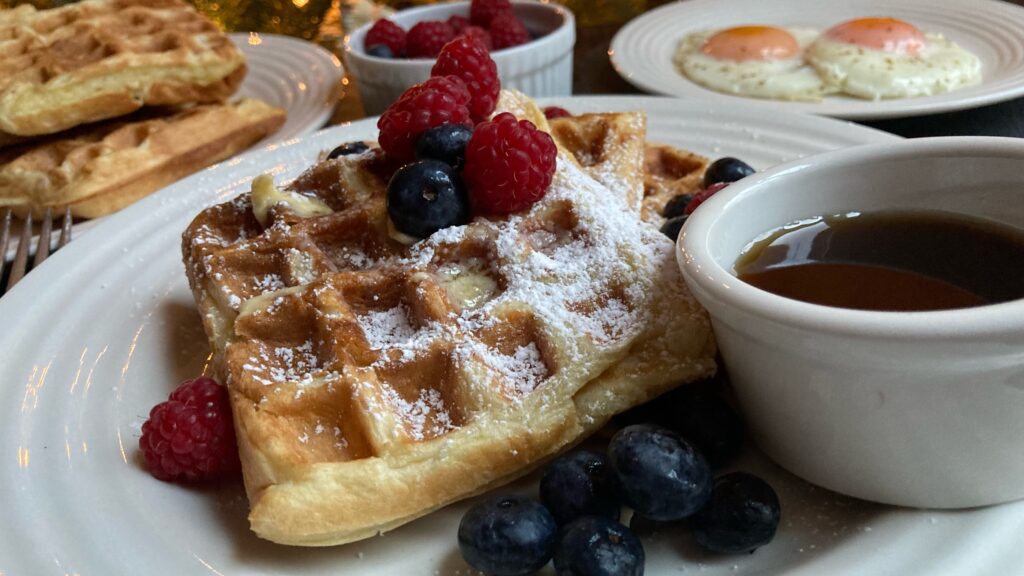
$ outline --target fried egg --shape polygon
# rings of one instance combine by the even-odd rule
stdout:
[[[806,57],[809,64],[814,67],[825,83],[835,85],[846,94],[870,100],[914,97],[941,93],[981,82],[981,63],[978,57],[936,33],[924,33],[913,25],[894,18],[871,17],[846,21],[826,31],[807,48]]]
[[[692,81],[715,91],[751,97],[798,101],[820,101],[830,90],[813,68],[804,62],[804,50],[818,35],[817,31],[804,28],[783,28],[768,26],[741,26],[722,30],[694,32],[681,39],[674,58],[677,69]]]

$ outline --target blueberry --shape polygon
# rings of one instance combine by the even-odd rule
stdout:
[[[556,542],[557,526],[551,514],[540,503],[521,496],[497,496],[479,503],[472,507],[462,519],[458,531],[459,548],[466,562],[475,569],[494,576],[514,576],[532,574],[541,568],[551,559]]]
[[[687,219],[688,215],[681,215],[668,219],[659,230],[674,242],[676,241],[681,230]]]
[[[557,576],[643,576],[645,555],[640,540],[626,527],[616,521],[601,517],[583,517],[565,527],[555,551],[554,562]]]
[[[740,160],[732,157],[724,157],[715,161],[706,169],[703,180],[703,184],[705,188],[717,183],[726,183],[736,181],[756,172],[751,166]]]
[[[748,473],[736,472],[719,477],[714,482],[711,499],[705,507],[692,517],[690,521],[697,543],[713,551],[723,553],[738,553],[749,552],[771,541],[775,534],[780,520],[780,503],[774,490],[763,480]]]
[[[702,455],[689,443],[677,434],[667,429],[649,425],[633,425],[622,429],[613,436],[608,449],[610,462],[618,477],[623,501],[640,514],[654,520],[669,521],[681,519],[691,515],[702,507],[710,496],[712,477],[710,467]]]
[[[679,194],[668,201],[665,206],[662,213],[663,217],[671,219],[683,215],[687,206],[694,197],[690,194]]]
[[[470,220],[468,197],[462,181],[451,167],[442,162],[434,160],[424,160],[405,165],[395,173],[388,184],[387,209],[392,222],[396,229],[413,237],[424,238],[443,228],[464,224]]]
[[[415,154],[417,159],[432,159],[444,162],[455,168],[460,168],[464,162],[465,156],[465,149],[472,135],[472,129],[464,125],[458,124],[444,124],[425,131],[417,140]]]
[[[596,515],[618,520],[620,511],[620,506],[617,499],[617,483],[615,475],[604,456],[590,451],[579,451],[562,456],[551,463],[545,471],[540,482],[540,500],[549,510],[559,525],[564,525],[582,516]]]
[[[745,425],[740,417],[717,390],[728,383],[723,374],[719,373],[715,378],[682,386],[638,407],[616,416],[615,421],[619,426],[642,423],[651,423],[665,427],[676,432],[696,447],[714,469],[728,464],[740,453],[745,435]]]
[[[332,160],[344,156],[362,153],[369,149],[368,145],[364,142],[360,141],[353,141],[341,145],[335,148],[328,154],[327,159]]]
[[[386,44],[375,44],[366,48],[365,52],[368,55],[380,58],[391,59],[395,57],[393,52]]]
[[[736,457],[742,447],[745,431],[742,420],[732,408],[712,387],[704,385],[693,385],[681,387],[667,395],[661,403],[662,415],[655,421],[678,433],[698,448],[713,469],[726,465]]]

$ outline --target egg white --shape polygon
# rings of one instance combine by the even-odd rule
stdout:
[[[777,60],[750,60],[741,62],[714,58],[701,52],[705,41],[720,30],[693,32],[680,40],[674,60],[677,69],[695,83],[716,91],[750,97],[794,101],[819,102],[824,95],[837,91],[824,82],[815,69],[805,63],[801,55],[791,59]],[[818,31],[807,28],[780,28],[791,34],[797,40],[802,52],[818,37]]]
[[[924,46],[916,56],[901,55],[835,41],[822,35],[807,48],[806,58],[825,82],[839,87],[844,93],[861,98],[873,100],[916,97],[944,93],[961,87],[979,83],[982,78],[982,66],[978,57],[936,33],[926,33]]]

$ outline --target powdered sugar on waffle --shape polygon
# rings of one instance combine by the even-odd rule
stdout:
[[[530,393],[542,383],[548,372],[539,350],[534,342],[530,342],[527,346],[519,346],[511,356],[504,356],[481,346],[485,350],[484,354],[488,357],[489,364],[504,376],[504,381],[510,383],[514,388],[517,395],[525,395]]]
[[[570,162],[561,158],[554,180],[544,199],[525,214],[511,216],[507,220],[490,222],[479,221],[469,226],[487,226],[495,232],[499,272],[508,281],[504,293],[484,306],[478,314],[464,317],[463,330],[473,330],[472,317],[487,318],[496,307],[509,302],[522,302],[542,318],[549,329],[565,331],[571,340],[582,333],[599,345],[611,347],[622,345],[642,328],[645,299],[661,266],[673,265],[672,244],[658,232],[642,223],[625,203],[625,199],[595,181]],[[418,268],[428,267],[439,246],[465,241],[467,227],[453,227],[439,232],[414,247],[409,265]],[[558,231],[540,230],[529,232],[524,230],[530,223],[547,218],[544,211],[570,210],[579,223],[573,230]],[[626,301],[606,294],[607,299],[584,313],[572,304],[591,302],[617,287]]]
[[[413,269],[431,269],[442,246],[464,243],[470,230],[477,235],[481,228],[492,231],[498,255],[493,267],[507,282],[504,292],[476,310],[464,310],[454,321],[462,337],[454,334],[456,358],[477,357],[498,373],[499,379],[511,385],[520,396],[535,390],[549,374],[537,344],[532,341],[508,356],[475,340],[474,334],[500,319],[500,309],[518,301],[540,318],[545,330],[562,334],[570,349],[563,350],[570,362],[578,358],[577,350],[570,348],[578,337],[585,336],[596,346],[608,349],[625,348],[642,328],[647,308],[644,303],[661,266],[674,266],[670,241],[640,222],[622,198],[587,176],[571,163],[563,160],[547,197],[527,213],[496,221],[479,220],[469,226],[447,228],[414,246],[410,258],[399,265]],[[398,348],[404,358],[412,359],[417,351],[426,349],[441,336],[436,326],[414,330],[403,307],[362,316],[359,321],[374,348]],[[574,230],[528,232],[539,236],[534,243],[524,239],[525,226],[548,217],[543,211],[571,209],[579,224]],[[402,413],[403,420],[415,419],[412,414]],[[618,286],[620,296],[610,294]]]
[[[437,323],[431,323],[418,329],[412,325],[407,308],[403,304],[393,308],[357,315],[356,319],[372,349],[384,352],[381,358],[371,366],[378,369],[391,361],[409,362],[415,359],[417,352],[427,350],[432,344],[450,333],[446,327]],[[398,350],[400,354],[396,358],[386,352]]]
[[[262,294],[273,291],[279,290],[285,288],[286,286],[281,277],[276,274],[268,274],[256,278],[254,283],[258,294]]]
[[[600,158],[586,157],[580,159],[587,167],[589,173],[596,180],[604,185],[614,192],[622,197],[626,197],[630,188],[622,175],[617,172],[614,162],[599,162]],[[624,115],[629,124],[630,130],[636,134],[644,134],[646,119],[642,114]],[[620,143],[606,143],[609,147],[604,156],[613,157],[620,153],[623,147]],[[635,191],[639,193],[642,197],[642,191]],[[586,152],[585,148],[579,152]]]
[[[277,383],[294,382],[307,385],[313,382],[312,374],[320,368],[319,361],[314,352],[312,341],[308,340],[296,347],[276,347],[272,349],[271,353],[279,363],[283,363],[285,367],[273,366],[269,368],[269,374],[272,380]]]
[[[549,372],[535,342],[519,347],[509,356],[476,341],[476,334],[501,320],[501,310],[511,305],[528,308],[541,322],[541,331],[562,335],[557,340],[566,343],[565,361],[574,362],[581,356],[575,342],[582,336],[599,349],[625,350],[648,319],[646,301],[661,267],[674,265],[671,243],[655,230],[642,223],[626,204],[625,198],[597,182],[563,157],[546,197],[528,212],[493,221],[479,219],[467,226],[448,228],[413,246],[409,257],[397,262],[398,267],[411,270],[443,270],[452,263],[438,260],[444,246],[465,243],[470,235],[492,238],[497,256],[490,269],[506,280],[503,292],[477,308],[460,311],[451,325],[432,323],[419,327],[414,326],[405,305],[355,315],[370,347],[384,353],[372,367],[379,368],[392,361],[409,362],[443,338],[454,343],[456,359],[479,358],[520,396],[537,389]],[[305,385],[314,384],[309,373],[319,368],[315,356],[300,347],[288,361],[289,369],[270,374],[274,381],[297,381]],[[391,402],[406,425],[418,430],[424,414],[441,408],[424,398],[414,403]],[[529,229],[537,223],[568,219],[579,223],[569,229]],[[385,393],[396,394],[384,382]],[[570,215],[557,215],[557,211],[570,211]]]
[[[380,311],[371,311],[366,314],[356,316],[357,320],[372,348],[378,350],[389,348],[401,347],[415,336],[416,331],[410,323],[407,310],[403,305],[394,308]]]
[[[385,386],[383,392],[386,399],[396,410],[410,436],[416,440],[422,440],[427,436],[437,436],[456,428],[449,416],[440,392],[434,389],[428,388],[419,391],[419,397],[413,401],[409,401],[400,396],[394,389]]]

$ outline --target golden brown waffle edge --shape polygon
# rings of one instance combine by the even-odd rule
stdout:
[[[177,180],[244,150],[279,128],[286,118],[283,110],[254,99],[243,99],[232,103],[202,105],[167,116],[152,116],[130,121],[109,121],[96,126],[82,127],[67,135],[58,135],[39,144],[0,152],[6,158],[0,168],[0,206],[9,205],[22,214],[30,210],[38,215],[47,208],[59,210],[70,206],[73,215],[82,218],[94,218],[114,212]]]

